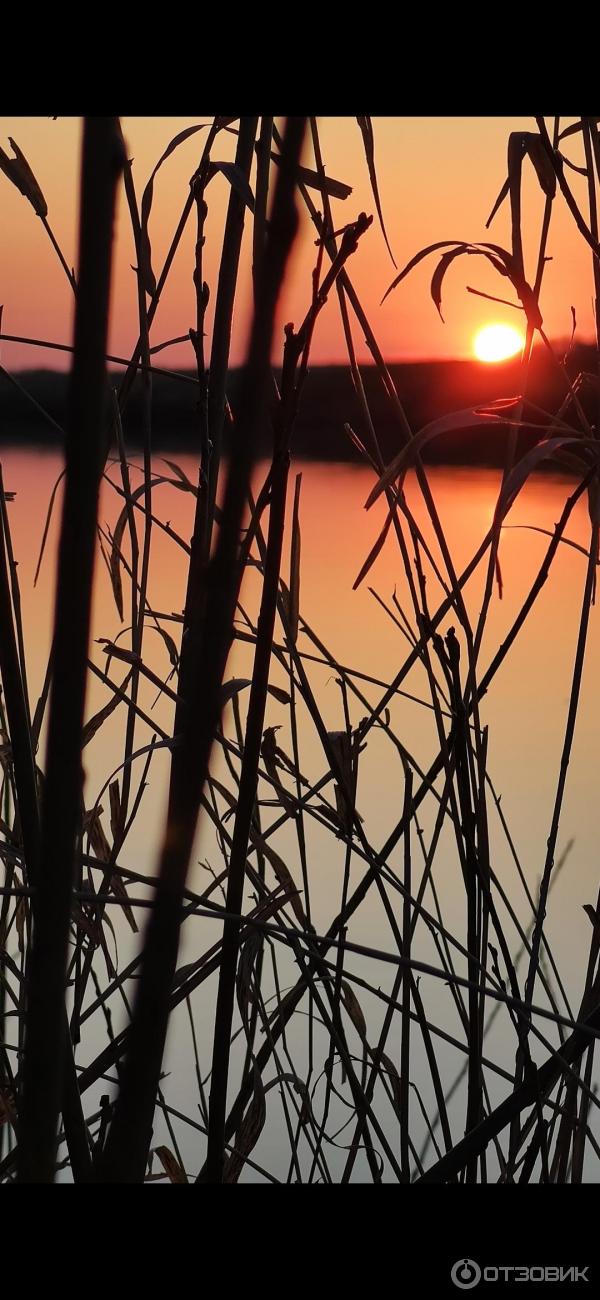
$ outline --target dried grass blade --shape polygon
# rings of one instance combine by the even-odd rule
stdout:
[[[553,199],[556,193],[556,174],[539,134],[529,132],[524,135],[525,149],[533,165],[541,187],[546,196]]]
[[[154,296],[156,292],[156,282],[151,263],[151,249],[148,231],[148,225],[153,199],[154,180],[160,168],[177,147],[194,134],[210,125],[209,123],[201,123],[186,129],[178,134],[172,139],[155,166],[143,193],[140,210],[141,234],[141,249],[142,253],[139,270],[146,292]]]
[[[583,122],[580,120],[561,131],[558,138],[561,141],[566,138],[575,134],[580,133],[583,129]],[[590,121],[596,124],[600,123],[600,118],[596,117],[597,118],[589,118]]]
[[[353,584],[353,590],[357,590],[369,571],[382,550],[386,540],[393,518],[393,511],[391,508],[387,514],[385,522],[358,575]]]
[[[233,1151],[225,1165],[223,1175],[223,1183],[237,1183],[243,1168],[246,1158],[255,1147],[264,1126],[266,1118],[266,1106],[265,1093],[260,1072],[255,1064],[253,1068],[254,1090],[253,1097],[236,1137]]]
[[[552,458],[556,452],[566,446],[575,444],[587,447],[598,456],[598,445],[590,440],[566,435],[542,440],[521,458],[506,480],[500,495],[497,508],[498,515],[503,518],[507,513],[530,474],[546,459]],[[587,467],[582,464],[581,471]]]
[[[48,209],[46,201],[39,185],[25,157],[13,139],[9,136],[9,142],[15,155],[13,159],[0,148],[0,169],[31,204],[37,216],[43,218],[47,217]]]
[[[389,286],[382,300],[382,304],[389,295],[408,274],[412,269],[431,253],[441,248],[457,247],[459,246],[465,250],[468,246],[465,241],[449,240],[439,241],[419,251],[406,265]]]
[[[347,198],[352,192],[352,187],[342,182],[326,176],[322,178],[317,172],[304,166],[299,166],[297,170],[298,181],[309,188],[317,189],[321,194],[324,189],[328,196],[343,200]],[[280,154],[276,152],[271,152],[271,160],[279,165],[281,160]]]
[[[220,172],[225,176],[232,188],[234,188],[254,216],[255,207],[254,198],[249,182],[240,167],[231,162],[216,161],[210,163],[207,180],[207,184],[213,176]]]
[[[184,486],[187,491],[191,492],[194,496],[198,496],[198,489],[192,482],[177,463],[163,457],[162,459],[164,463],[168,465],[173,471]]]
[[[487,229],[491,224],[494,217],[509,193],[510,187],[510,183],[508,177],[507,177],[493,206],[490,215],[485,224]]]
[[[111,715],[122,701],[122,695],[115,694],[105,706],[94,715],[85,725],[82,735],[82,749],[88,744],[103,724]],[[133,674],[130,671],[121,686],[121,691],[125,691]]]
[[[362,134],[373,195],[384,239],[393,264],[397,270],[397,265],[392,252],[385,226],[379,192],[374,153],[374,136],[371,116],[358,116],[357,121]]]
[[[235,679],[235,678],[223,684],[222,689],[222,700],[223,704],[228,702],[243,689],[251,686],[251,679]],[[290,704],[290,696],[286,691],[273,685],[269,684],[267,689],[279,703],[286,705]]]
[[[346,981],[342,979],[342,1000],[348,1014],[354,1026],[363,1042],[366,1042],[367,1031],[366,1022],[360,1003],[350,984]]]
[[[300,893],[286,864],[260,833],[255,829],[251,827],[250,836],[253,843],[261,852],[269,863],[279,883],[285,891],[291,907],[299,922],[305,928],[307,921],[305,913],[300,900]]]
[[[466,250],[462,248],[454,248],[443,254],[432,277],[430,290],[432,298],[442,321],[444,320],[441,309],[442,285],[446,272],[451,264],[457,257],[462,255]]]
[[[53,509],[57,491],[60,484],[65,475],[66,471],[63,469],[58,477],[52,491],[45,522],[38,560],[34,577],[34,588],[37,583],[42,562],[50,526]]]
[[[155,1153],[158,1157],[171,1184],[188,1184],[189,1181],[186,1173],[173,1154],[166,1146],[155,1147]]]
[[[301,540],[299,517],[300,491],[301,490],[302,474],[296,475],[293,511],[290,568],[289,608],[289,621],[288,636],[291,644],[296,645],[298,632],[299,608],[300,572]]]
[[[369,509],[383,492],[399,478],[401,474],[420,453],[422,448],[431,440],[443,434],[459,428],[481,427],[489,422],[501,423],[500,417],[484,414],[478,408],[467,408],[442,417],[423,427],[408,444],[403,447],[381,476],[371,491],[365,504],[365,508]]]

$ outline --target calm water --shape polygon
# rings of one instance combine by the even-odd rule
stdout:
[[[560,545],[552,572],[524,629],[481,704],[482,723],[489,725],[488,770],[532,895],[543,867],[565,724],[586,561],[574,548]],[[367,514],[363,507],[373,481],[371,471],[342,465],[293,464],[302,475],[301,613],[338,662],[387,684],[408,655],[409,643],[369,590],[370,585],[390,607],[393,591],[410,618],[410,598],[393,531],[363,586],[355,593],[351,586],[384,520],[380,504]],[[572,838],[574,845],[551,894],[546,930],[572,1009],[577,1011],[592,930],[582,905],[597,902],[600,807],[597,785],[600,722],[597,686],[599,619],[593,608],[582,695],[557,852]],[[5,486],[17,496],[9,507],[14,549],[19,565],[31,703],[34,708],[44,677],[51,630],[56,527],[53,523],[37,588],[33,579],[47,505],[61,466],[58,456],[6,449],[1,457]],[[435,468],[428,476],[457,570],[462,571],[490,525],[500,478],[496,471]],[[357,802],[369,842],[380,848],[402,813],[403,779],[399,755],[376,727],[361,758]],[[535,576],[549,540],[539,532],[518,527],[504,531],[501,552],[504,598],[494,595],[479,661],[484,669],[505,636]],[[312,921],[321,934],[339,911],[346,847],[312,818],[307,818],[307,857]],[[151,876],[156,867],[164,816],[168,756],[160,749],[153,760],[140,813],[121,855],[122,865]],[[416,700],[397,695],[391,707],[391,725],[424,771],[439,751],[433,713],[418,700],[428,698],[425,671],[417,665],[401,687]],[[172,1019],[165,1064],[164,1095],[169,1104],[201,1121],[186,1005]],[[164,532],[154,528],[149,597],[152,608],[165,614],[182,612],[186,559]],[[465,898],[455,842],[447,825],[436,856],[435,879],[444,926],[465,941]],[[91,808],[122,757],[126,710],[117,710],[85,751],[86,807]],[[552,529],[573,486],[565,480],[544,476],[526,486],[509,516],[509,524]],[[531,915],[510,848],[491,798],[488,806],[492,865],[524,929]],[[279,1086],[267,1093],[267,1124],[253,1157],[279,1179],[288,1176],[289,1157]],[[92,659],[104,669],[106,658],[98,637],[128,643],[127,616],[121,625],[105,566],[99,560],[95,593]],[[378,894],[373,888],[352,921],[347,939],[392,952],[395,944]],[[452,999],[442,982],[424,974],[419,988],[431,1022],[462,1041],[464,1036]],[[332,668],[305,661],[309,677],[330,731],[345,727],[341,693]],[[194,504],[192,496],[165,485],[156,489],[154,511],[188,541]],[[190,884],[201,889],[224,864],[213,827],[201,821]],[[213,976],[192,999],[203,1074],[208,1071],[216,981]],[[299,708],[301,771],[315,782],[328,768],[307,711]],[[220,936],[217,922],[195,918],[184,925],[180,964],[192,961]],[[485,1056],[510,1070],[514,1059],[514,1034],[502,1009],[485,1041]],[[300,887],[302,874],[296,831],[289,821],[270,840]],[[357,955],[347,958],[347,969],[390,992],[396,968]],[[178,1141],[190,1176],[201,1166],[204,1138],[174,1119]],[[85,1066],[106,1041],[105,1019],[98,1012],[88,1019],[77,1059]],[[173,706],[146,683],[140,692],[140,706],[170,734]],[[413,1030],[413,1074],[430,1115],[436,1111],[419,1033]],[[357,987],[371,1044],[376,1044],[386,1005]],[[294,1018],[284,1047],[306,1067],[308,1019],[301,1013]],[[444,1087],[451,1085],[465,1057],[441,1038],[435,1040]],[[286,753],[293,752],[287,708],[270,698],[267,723],[281,727],[276,739]],[[149,628],[144,646],[147,661],[163,678],[171,667],[159,636]],[[313,1024],[315,1111],[319,1114],[326,1083],[318,1078],[326,1032]],[[137,941],[112,907],[120,968],[134,955]],[[439,967],[439,957],[426,925],[418,923],[413,954]],[[567,535],[585,547],[590,523],[584,498],[571,517]],[[332,1176],[342,1172],[352,1124],[326,1150]],[[409,477],[405,495],[428,540],[432,536],[417,485]],[[250,677],[249,649],[237,643],[226,676]],[[465,600],[474,622],[481,602],[483,567],[466,586]],[[430,842],[437,804],[431,797],[418,812],[425,846]],[[108,702],[109,692],[97,679],[90,679],[87,716]],[[113,527],[121,503],[105,484],[100,517]],[[464,1097],[459,1089],[448,1110],[458,1138],[464,1130]],[[278,957],[282,990],[295,982],[298,970],[292,958]],[[380,1114],[391,1143],[398,1152],[397,1124],[384,1098]],[[346,1124],[350,1112],[334,1098],[329,1135]],[[385,1049],[399,1066],[400,1021],[396,1018]],[[255,620],[257,586],[251,574],[241,602]],[[519,951],[520,939],[502,903],[498,902],[513,954]],[[423,858],[413,830],[413,890],[421,877]],[[370,706],[380,698],[383,687],[355,679]],[[438,607],[442,591],[432,573],[426,587],[431,610]],[[504,1096],[506,1084],[491,1073],[487,1077],[491,1102]],[[425,1126],[416,1103],[411,1128],[419,1150]],[[354,854],[350,866],[352,889],[363,876],[364,863]],[[151,741],[151,728],[139,721],[135,744],[141,748]],[[366,713],[365,704],[350,698],[350,716],[355,726]],[[103,1081],[88,1093],[90,1113],[110,1084]],[[113,1026],[117,1031],[126,1017],[125,1007],[113,999]],[[197,468],[192,457],[178,456],[178,463],[194,482]],[[263,830],[282,812],[265,804],[261,810]],[[223,758],[215,757],[213,775],[230,784]],[[111,674],[118,683],[126,677],[127,665],[112,663]],[[402,877],[402,845],[388,863]],[[558,1040],[550,1022],[537,1022],[552,1045]],[[299,649],[318,655],[305,632],[300,632]],[[285,687],[286,673],[274,664],[271,681]],[[360,1061],[361,1040],[349,1030],[349,1042]],[[100,798],[109,840],[108,793]],[[227,705],[224,728],[232,736],[233,709]],[[243,1061],[242,1036],[236,1040],[233,1062]],[[401,926],[401,898],[392,893],[393,908]],[[171,1144],[160,1119],[155,1139]],[[354,1169],[357,1178],[368,1168],[361,1154]],[[598,1176],[593,1160],[588,1158],[586,1177]],[[134,789],[141,775],[143,757],[135,765]],[[165,627],[177,638],[179,624],[165,621]],[[157,456],[156,473],[172,474]],[[239,696],[243,721],[248,691]],[[289,552],[286,546],[283,576],[288,577]],[[282,1045],[280,1070],[289,1069]],[[546,1002],[538,983],[536,1002]],[[423,902],[433,912],[430,892]],[[106,979],[101,958],[97,975]],[[535,1047],[541,1061],[547,1049]]]

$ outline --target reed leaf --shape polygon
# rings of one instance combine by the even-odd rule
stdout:
[[[9,137],[9,143],[13,151],[14,157],[13,159],[0,147],[0,169],[30,203],[38,216],[45,218],[48,212],[47,204],[40,187],[25,157],[14,140]]]

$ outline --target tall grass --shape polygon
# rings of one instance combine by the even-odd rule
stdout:
[[[237,1182],[240,1177],[271,1181],[582,1182],[600,1153],[590,1117],[597,1106],[593,1056],[600,1027],[600,897],[588,910],[592,930],[575,1010],[545,922],[554,884],[568,856],[557,857],[594,603],[599,536],[598,375],[573,374],[544,333],[542,311],[546,252],[555,202],[565,201],[590,252],[597,310],[599,137],[593,117],[510,137],[507,178],[495,207],[510,204],[511,246],[441,242],[418,252],[391,280],[391,293],[424,257],[438,255],[430,292],[439,311],[446,271],[463,254],[482,256],[511,284],[526,332],[519,398],[449,414],[414,431],[352,279],[354,256],[376,237],[395,244],[384,220],[372,120],[357,119],[380,232],[365,213],[339,214],[352,190],[328,172],[316,118],[218,118],[174,137],[139,198],[117,119],[85,120],[77,275],[57,244],[40,186],[19,150],[0,164],[41,220],[77,299],[72,369],[51,655],[39,704],[31,716],[25,636],[6,491],[0,517],[0,662],[3,730],[1,942],[0,1173],[5,1181],[51,1182],[62,1168],[76,1182]],[[402,589],[390,601],[373,592],[406,650],[391,682],[341,662],[303,616],[301,477],[287,500],[295,429],[322,307],[336,299],[359,418],[338,417],[374,479],[365,505],[385,504],[385,519],[354,583],[373,582],[383,545],[396,544]],[[575,508],[585,493],[590,507],[585,572],[562,749],[538,895],[531,888],[489,771],[490,735],[480,708],[548,583]],[[194,222],[194,325],[186,335],[195,367],[197,480],[155,454],[152,423],[152,373],[186,384],[191,377],[155,367],[152,330],[157,308],[189,222]],[[429,441],[454,429],[511,429],[492,522],[463,571],[457,567],[422,455]],[[493,602],[502,595],[502,529],[530,474],[552,458],[570,471],[571,487],[530,588],[486,666]],[[113,209],[118,185],[123,183],[136,258],[139,335],[119,386],[105,402]],[[169,154],[202,129],[203,144],[163,267],[155,274],[149,222],[159,169]],[[274,325],[302,209],[314,228],[314,268],[303,320],[278,339]],[[157,876],[127,854],[161,750],[168,756],[168,801]],[[240,297],[244,231],[252,246],[253,325],[238,400],[230,411],[230,339]],[[396,767],[396,824],[379,844],[377,821],[360,796],[370,746]],[[96,552],[104,559],[122,627],[99,668],[89,636]],[[360,330],[397,431],[400,450],[387,467],[354,346]],[[81,751],[123,716],[124,740],[90,808]],[[186,572],[172,612],[158,610],[152,597],[157,529],[167,537]],[[565,395],[558,411],[534,408],[527,391],[534,340],[548,351]],[[216,286],[206,284],[204,242],[215,174],[230,185]],[[532,274],[523,256],[522,172],[531,163],[546,199]],[[406,696],[421,708],[434,747],[426,769],[407,746],[396,706]],[[199,819],[223,858],[203,889],[190,873]],[[164,485],[194,500],[190,543],[160,508]],[[464,923],[447,924],[440,871],[450,855],[456,864]],[[142,388],[143,464],[135,465],[128,448],[128,402],[136,382]],[[578,204],[564,168],[571,137],[582,138],[587,203]],[[341,863],[338,900],[331,883],[326,914],[314,855]],[[84,720],[89,675],[108,693],[96,713]],[[496,868],[495,837],[503,835],[517,885]],[[376,902],[382,942],[367,941],[360,922]],[[485,1050],[496,1016],[502,1017],[502,1060]],[[101,481],[118,513],[109,526],[97,509]],[[324,672],[336,686],[338,727],[331,727]],[[273,455],[262,470],[257,451],[262,430],[269,428]],[[125,966],[111,951],[126,924],[131,935]],[[248,664],[248,677],[227,678],[229,657]],[[186,1069],[184,1112],[170,1075]],[[465,587],[477,572],[483,583],[476,609]],[[533,432],[533,446],[517,458],[517,432]],[[233,133],[234,161],[217,161]],[[205,339],[212,292],[216,300],[208,348]],[[291,533],[290,570],[285,570],[285,526]],[[43,776],[35,756],[47,731]],[[109,1040],[98,1050],[98,1024]]]

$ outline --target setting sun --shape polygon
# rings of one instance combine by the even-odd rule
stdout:
[[[523,336],[519,330],[513,327],[501,324],[491,324],[479,330],[474,339],[474,351],[477,358],[485,362],[498,362],[506,359],[514,355],[522,349],[524,341]]]

